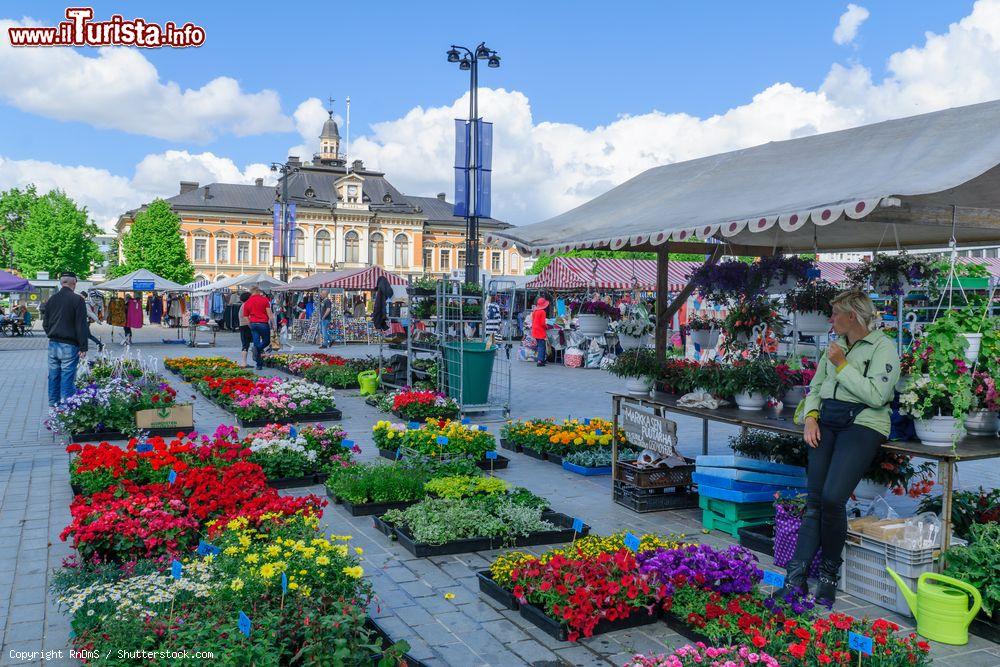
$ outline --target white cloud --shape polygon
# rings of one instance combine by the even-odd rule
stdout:
[[[22,110],[58,120],[84,122],[93,126],[171,140],[204,142],[224,133],[242,136],[291,130],[293,121],[281,113],[280,98],[275,91],[244,92],[236,79],[218,76],[197,89],[182,89],[176,82],[162,82],[156,69],[137,48],[102,48],[92,57],[70,48],[13,48],[6,38],[9,26],[42,24],[31,19],[14,20],[2,19],[0,24],[0,79],[5,83],[0,89],[0,99]]]
[[[833,41],[839,45],[843,45],[852,43],[856,37],[859,29],[862,23],[869,18],[870,14],[866,8],[850,3],[847,7],[846,11],[842,14],[836,27],[833,33]]]

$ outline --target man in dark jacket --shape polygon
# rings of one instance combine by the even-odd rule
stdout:
[[[49,405],[53,406],[74,393],[78,361],[86,356],[90,332],[84,299],[74,292],[77,280],[74,273],[63,273],[60,277],[61,288],[44,304],[43,315],[43,328],[49,339],[48,354],[48,379]]]

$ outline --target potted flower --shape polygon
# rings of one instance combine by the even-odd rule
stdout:
[[[799,359],[791,358],[775,366],[784,391],[782,402],[789,406],[797,406],[805,397],[810,383],[816,372],[817,364],[805,356]]]
[[[637,348],[643,344],[643,338],[654,332],[654,326],[648,317],[634,316],[617,322],[615,322],[611,325],[613,330],[617,335],[622,348],[626,350]]]
[[[781,381],[773,363],[769,358],[762,356],[744,361],[736,361],[730,367],[722,369],[726,395],[732,395],[739,409],[748,410],[761,410],[770,398],[777,396],[781,393]]]
[[[611,321],[617,321],[622,317],[619,309],[599,299],[571,304],[571,311],[577,313],[577,319],[580,333],[591,335],[600,335],[606,333]]]
[[[995,437],[1000,429],[1000,419],[997,414],[1000,409],[1000,391],[997,386],[997,379],[986,372],[978,371],[972,374],[973,409],[968,415],[965,422],[965,426],[970,435]]]
[[[785,294],[785,304],[788,311],[794,314],[794,326],[798,332],[808,335],[817,335],[829,332],[832,312],[831,302],[839,293],[838,288],[826,281],[818,280],[809,283],[802,287]]]
[[[407,292],[411,295],[420,296],[427,296],[435,294],[440,280],[431,276],[421,276],[416,280],[407,288]]]
[[[714,349],[717,346],[721,330],[722,321],[706,312],[704,313],[697,313],[690,316],[685,326],[694,344],[702,350]]]
[[[784,327],[785,321],[779,314],[775,308],[775,303],[769,299],[744,300],[730,309],[722,325],[727,337],[727,346],[733,341],[744,345],[748,344],[757,329],[777,331]]]
[[[926,375],[912,378],[900,397],[900,411],[913,417],[917,436],[923,443],[932,446],[951,446],[959,436],[963,428],[963,422],[972,404],[971,375],[957,367],[951,373]]]
[[[925,257],[908,255],[905,251],[895,255],[880,254],[846,270],[846,276],[852,287],[863,289],[870,288],[882,296],[899,296],[904,295],[913,289],[917,283],[936,278],[937,271]]]
[[[814,259],[801,257],[797,255],[775,255],[768,257],[763,257],[758,262],[751,266],[751,280],[748,287],[770,294],[774,294],[787,292],[808,279],[817,266]]]
[[[702,264],[687,278],[707,300],[720,304],[734,302],[740,299],[746,292],[750,270],[750,265],[742,261],[733,259],[713,264]]]
[[[648,395],[653,385],[654,378],[658,375],[658,364],[655,351],[645,348],[638,348],[625,351],[607,368],[613,375],[626,378],[625,390],[630,394],[638,396]]]

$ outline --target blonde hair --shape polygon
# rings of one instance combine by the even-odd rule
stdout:
[[[879,326],[881,318],[869,296],[861,290],[847,290],[837,295],[831,302],[833,308],[844,313],[853,313],[858,321],[869,331],[873,331]]]

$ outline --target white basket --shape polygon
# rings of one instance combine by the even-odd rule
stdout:
[[[935,557],[932,550],[919,550],[928,552],[929,560],[920,564],[897,559],[898,552],[887,553],[886,547],[893,546],[867,538],[860,542],[853,542],[852,537],[861,537],[853,533],[845,545],[844,560],[844,588],[848,594],[906,616],[912,616],[905,598],[895,581],[889,575],[886,568],[891,567],[902,579],[911,590],[916,590],[917,580],[922,573],[935,571]],[[904,550],[915,556],[914,550]]]

